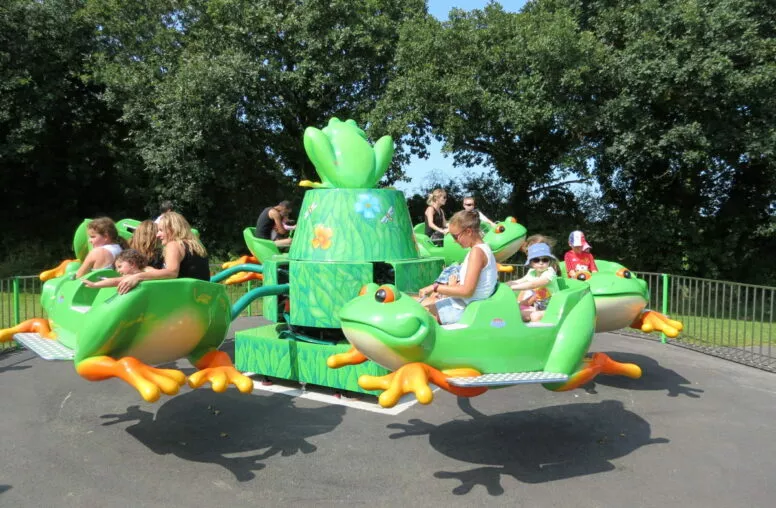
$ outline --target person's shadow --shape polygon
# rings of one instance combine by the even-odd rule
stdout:
[[[622,376],[610,376],[600,375],[583,387],[586,392],[593,394],[597,393],[595,388],[597,384],[628,390],[667,391],[667,396],[676,397],[683,395],[692,398],[699,398],[705,390],[691,387],[692,382],[673,370],[663,367],[655,360],[647,356],[637,354],[618,352],[606,352],[611,358],[619,362],[637,364],[642,370],[642,377],[638,379],[632,379]]]
[[[500,481],[503,474],[527,483],[539,483],[605,472],[616,469],[610,460],[624,456],[645,445],[670,442],[663,438],[652,438],[649,423],[634,413],[625,409],[620,401],[609,400],[594,404],[571,404],[485,416],[472,408],[470,399],[458,398],[458,406],[472,418],[453,421],[436,426],[414,418],[406,424],[389,424],[388,428],[398,430],[389,438],[396,439],[412,436],[428,435],[430,444],[437,451],[454,459],[479,466],[461,471],[438,471],[434,473],[435,478],[456,480],[460,483],[451,491],[457,495],[468,494],[475,486],[481,485],[493,496],[504,494]]]
[[[12,487],[9,485],[0,484],[0,494],[1,494],[11,489]]]
[[[206,389],[198,389],[172,398],[161,406],[155,415],[136,406],[130,406],[124,414],[106,414],[101,417],[107,420],[103,425],[112,425],[124,422],[136,422],[125,430],[155,453],[162,455],[171,453],[185,460],[218,464],[232,472],[238,481],[249,481],[255,477],[255,472],[266,467],[265,461],[277,456],[287,457],[298,453],[311,454],[318,448],[306,439],[330,432],[342,421],[346,408],[336,405],[314,408],[295,407],[294,399],[281,395],[263,397],[243,395],[234,390],[219,394]]]

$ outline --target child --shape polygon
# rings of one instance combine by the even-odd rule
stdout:
[[[482,241],[479,214],[475,211],[459,211],[451,219],[448,225],[451,237],[464,248],[471,248],[460,267],[459,277],[451,276],[447,285],[441,285],[437,282],[419,290],[420,300],[433,293],[446,298],[438,299],[426,307],[442,325],[458,322],[467,305],[473,301],[485,299],[493,294],[498,282],[497,264],[491,248]]]
[[[564,257],[567,275],[570,278],[576,278],[584,272],[593,273],[598,271],[593,256],[588,251],[592,248],[586,241],[585,237],[582,231],[573,231],[569,236],[569,245],[573,250],[567,252]]]
[[[142,272],[146,266],[147,260],[145,256],[139,252],[133,249],[127,249],[118,254],[115,259],[116,269],[122,276],[126,275],[130,275]],[[113,278],[106,278],[96,282],[85,280],[82,282],[88,287],[95,288],[116,287],[123,277],[115,277]]]
[[[92,249],[85,258],[81,266],[76,273],[76,278],[80,278],[91,270],[113,267],[115,257],[128,245],[124,239],[119,237],[117,229],[113,220],[107,217],[102,217],[90,221],[87,226],[87,232]]]
[[[541,320],[544,315],[552,293],[558,290],[556,278],[557,274],[555,269],[551,265],[557,260],[552,254],[548,244],[540,242],[528,246],[528,260],[525,264],[531,267],[524,277],[507,283],[513,291],[522,291],[518,296],[521,315],[524,321],[536,322]]]

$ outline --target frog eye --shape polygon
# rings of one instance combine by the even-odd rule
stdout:
[[[498,225],[495,229],[495,233],[499,234],[504,232],[505,230],[505,226],[501,225]]]
[[[632,278],[632,274],[629,269],[624,268],[622,268],[616,272],[616,276],[622,277],[628,279]]]
[[[375,296],[375,300],[380,303],[390,303],[395,301],[395,295],[393,289],[387,286],[382,286],[376,291]]]
[[[510,217],[509,220],[511,223],[516,223],[518,222],[516,218],[512,217]]]
[[[589,274],[585,272],[584,272],[577,274],[577,280],[584,281],[589,279]]]
[[[363,285],[358,294],[358,296],[362,296],[366,294],[368,289],[368,285]]]

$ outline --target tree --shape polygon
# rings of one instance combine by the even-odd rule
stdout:
[[[535,11],[564,12],[574,8],[582,30],[591,31],[606,46],[596,98],[599,108],[591,134],[595,173],[609,212],[609,242],[617,242],[627,262],[643,269],[682,272],[714,278],[760,281],[770,255],[755,235],[772,221],[776,186],[776,162],[774,158],[776,102],[773,92],[776,82],[776,21],[776,8],[772,2],[720,0],[570,1],[535,2]]]
[[[0,168],[0,212],[4,219],[3,235],[0,239],[0,257],[19,257],[22,251],[26,260],[43,264],[65,254],[74,229],[83,217],[107,213],[121,215],[132,206],[133,198],[123,190],[140,185],[133,174],[124,171],[116,162],[124,146],[125,131],[116,123],[120,112],[109,107],[100,99],[104,89],[93,81],[87,64],[94,47],[91,28],[80,15],[83,2],[76,0],[54,0],[43,2],[28,0],[10,0],[0,5]]]
[[[262,206],[290,196],[298,179],[318,179],[303,149],[302,136],[306,126],[324,126],[333,115],[362,122],[382,94],[392,63],[400,25],[406,20],[425,13],[424,1],[374,0],[363,2],[307,0],[302,2],[237,0],[152,2],[124,2],[117,0],[94,0],[90,10],[103,47],[98,67],[106,84],[110,103],[123,109],[123,120],[130,128],[130,135],[150,179],[150,194],[176,199],[183,210],[210,237],[231,238],[233,247],[241,243],[240,228],[252,223]]]
[[[426,146],[432,137],[444,142],[444,149],[452,153],[456,164],[469,167],[480,164],[493,167],[497,176],[513,189],[509,204],[510,214],[526,217],[534,210],[544,210],[541,198],[554,193],[550,186],[572,175],[584,177],[588,174],[584,127],[589,123],[592,102],[589,87],[600,47],[592,34],[579,31],[571,9],[531,14],[505,13],[498,4],[491,3],[484,10],[452,11],[448,22],[441,23],[430,17],[413,19],[402,30],[395,74],[371,119],[403,142],[402,150],[426,156]]]

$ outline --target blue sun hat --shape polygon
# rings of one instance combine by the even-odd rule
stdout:
[[[549,257],[553,259],[558,260],[551,252],[549,245],[545,243],[538,243],[530,245],[528,248],[527,259],[524,266],[528,266],[530,264],[530,260],[539,257]]]

